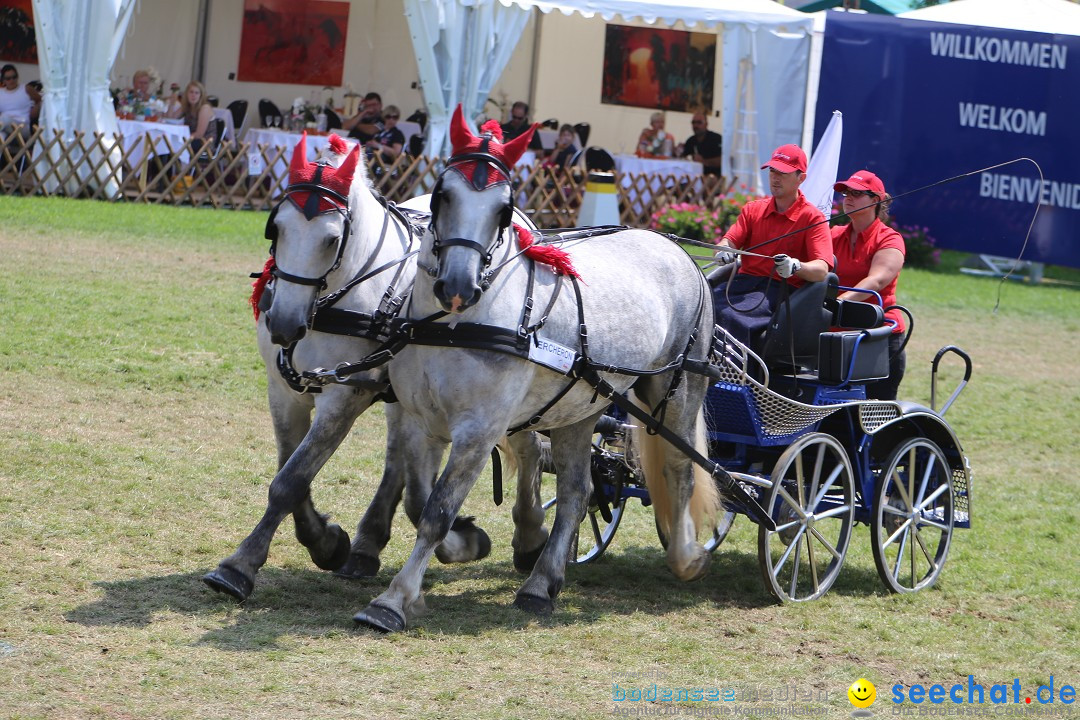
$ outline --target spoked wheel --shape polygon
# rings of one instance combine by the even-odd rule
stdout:
[[[851,465],[844,447],[830,435],[812,432],[798,439],[783,452],[773,469],[767,507],[777,526],[776,532],[759,525],[759,561],[766,587],[781,601],[808,601],[822,596],[834,582],[844,561],[854,521],[854,485]]]
[[[933,584],[943,568],[950,545],[954,522],[952,472],[944,453],[935,443],[924,438],[911,438],[894,450],[879,481],[871,532],[873,554],[879,575],[891,592],[910,593]]]
[[[573,539],[570,556],[567,562],[575,564],[582,564],[590,562],[600,557],[611,543],[625,510],[626,498],[622,496],[617,503],[612,503],[609,498],[598,499],[595,489],[590,497],[586,515]],[[557,504],[557,497],[553,497],[542,505],[545,510]],[[621,496],[621,487],[616,489],[616,494]]]
[[[709,539],[703,544],[706,550],[711,553],[715,551],[728,535],[736,517],[736,513],[729,511],[725,511],[718,521],[717,525]],[[667,536],[661,528],[654,514],[654,523],[656,531],[662,546],[666,551],[668,544]]]

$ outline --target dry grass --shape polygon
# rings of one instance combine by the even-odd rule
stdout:
[[[760,584],[754,528],[741,518],[702,582],[681,585],[665,569],[648,510],[633,502],[609,556],[590,566],[572,567],[555,615],[539,621],[509,607],[520,578],[510,563],[509,503],[495,508],[483,479],[466,506],[492,535],[493,555],[474,566],[431,566],[425,585],[430,612],[411,630],[390,638],[352,628],[351,616],[384,588],[411,548],[409,525],[400,513],[378,578],[350,583],[316,570],[286,528],[279,534],[250,601],[240,608],[198,582],[251,529],[262,510],[275,459],[261,368],[254,346],[245,272],[262,265],[261,216],[162,209],[129,222],[129,208],[95,203],[2,200],[0,250],[6,270],[0,293],[0,618],[0,716],[12,718],[580,718],[612,715],[612,682],[729,688],[827,693],[811,702],[825,718],[847,716],[846,686],[862,675],[878,685],[877,713],[890,715],[889,688],[895,683],[1012,682],[1032,690],[1053,675],[1057,686],[1079,682],[1077,478],[1079,295],[1066,291],[1048,304],[1037,288],[1009,288],[1001,313],[991,318],[993,281],[911,273],[907,301],[920,319],[903,394],[926,401],[929,357],[946,341],[963,345],[977,361],[974,381],[949,415],[976,467],[975,530],[958,533],[940,585],[910,598],[886,595],[874,570],[867,529],[857,528],[841,578],[825,598],[808,606],[773,606]],[[316,481],[315,502],[347,527],[356,522],[381,473],[382,413],[370,411]],[[761,700],[696,707],[761,712],[780,709],[785,703]],[[174,228],[166,239],[156,238],[154,222]],[[1058,703],[1054,717],[1076,716]],[[624,673],[653,673],[648,683]]]

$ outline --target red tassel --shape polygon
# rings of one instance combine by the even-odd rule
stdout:
[[[573,266],[571,258],[568,253],[552,245],[535,245],[531,231],[515,223],[513,226],[518,236],[519,248],[524,249],[525,256],[535,261],[551,266],[557,273],[574,277],[580,279],[580,275]]]
[[[480,129],[481,134],[486,133],[490,133],[494,139],[501,143],[503,142],[503,132],[501,126],[497,120],[492,119],[485,122]]]
[[[332,152],[338,155],[344,154],[348,151],[348,147],[345,141],[341,137],[336,134],[331,134],[329,138],[329,146]]]
[[[252,283],[253,291],[249,301],[253,311],[255,320],[258,321],[260,314],[258,305],[266,286],[272,275],[272,270],[275,265],[274,257],[269,257],[262,272],[258,278]]]

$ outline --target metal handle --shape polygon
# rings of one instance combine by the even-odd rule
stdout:
[[[936,386],[938,367],[941,360],[947,353],[955,353],[963,359],[965,364],[964,376],[943,406],[939,414],[943,417],[971,378],[972,370],[972,362],[970,356],[959,347],[952,345],[946,345],[939,350],[932,361],[931,384],[931,409],[936,412]]]

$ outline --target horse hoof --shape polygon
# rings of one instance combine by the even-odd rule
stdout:
[[[404,617],[390,608],[372,603],[366,608],[355,615],[354,620],[357,626],[364,626],[383,633],[400,632],[406,628],[406,622]]]
[[[220,565],[217,569],[203,576],[202,581],[216,592],[223,593],[231,596],[239,602],[244,602],[250,596],[254,585],[253,580],[236,570],[224,565]]]
[[[534,615],[545,616],[551,615],[554,610],[554,602],[549,598],[519,592],[517,595],[513,604],[516,608]]]
[[[476,561],[487,557],[491,550],[491,541],[486,532],[473,524],[473,517],[457,518],[450,529],[458,536],[455,541],[449,536],[435,549],[435,555],[440,562],[445,564]]]
[[[329,554],[322,554],[317,552],[314,546],[308,548],[309,554],[315,565],[321,569],[329,571],[335,571],[342,567],[348,562],[351,548],[351,543],[348,533],[336,524],[330,524],[325,528],[328,534],[332,533],[335,540],[335,546],[333,552]]]
[[[531,551],[521,552],[515,550],[513,554],[513,563],[516,571],[520,573],[527,574],[531,573],[537,562],[545,546],[545,544]]]
[[[335,572],[335,575],[348,579],[356,579],[372,577],[376,576],[381,566],[381,562],[378,557],[357,554],[349,555],[348,561]]]

